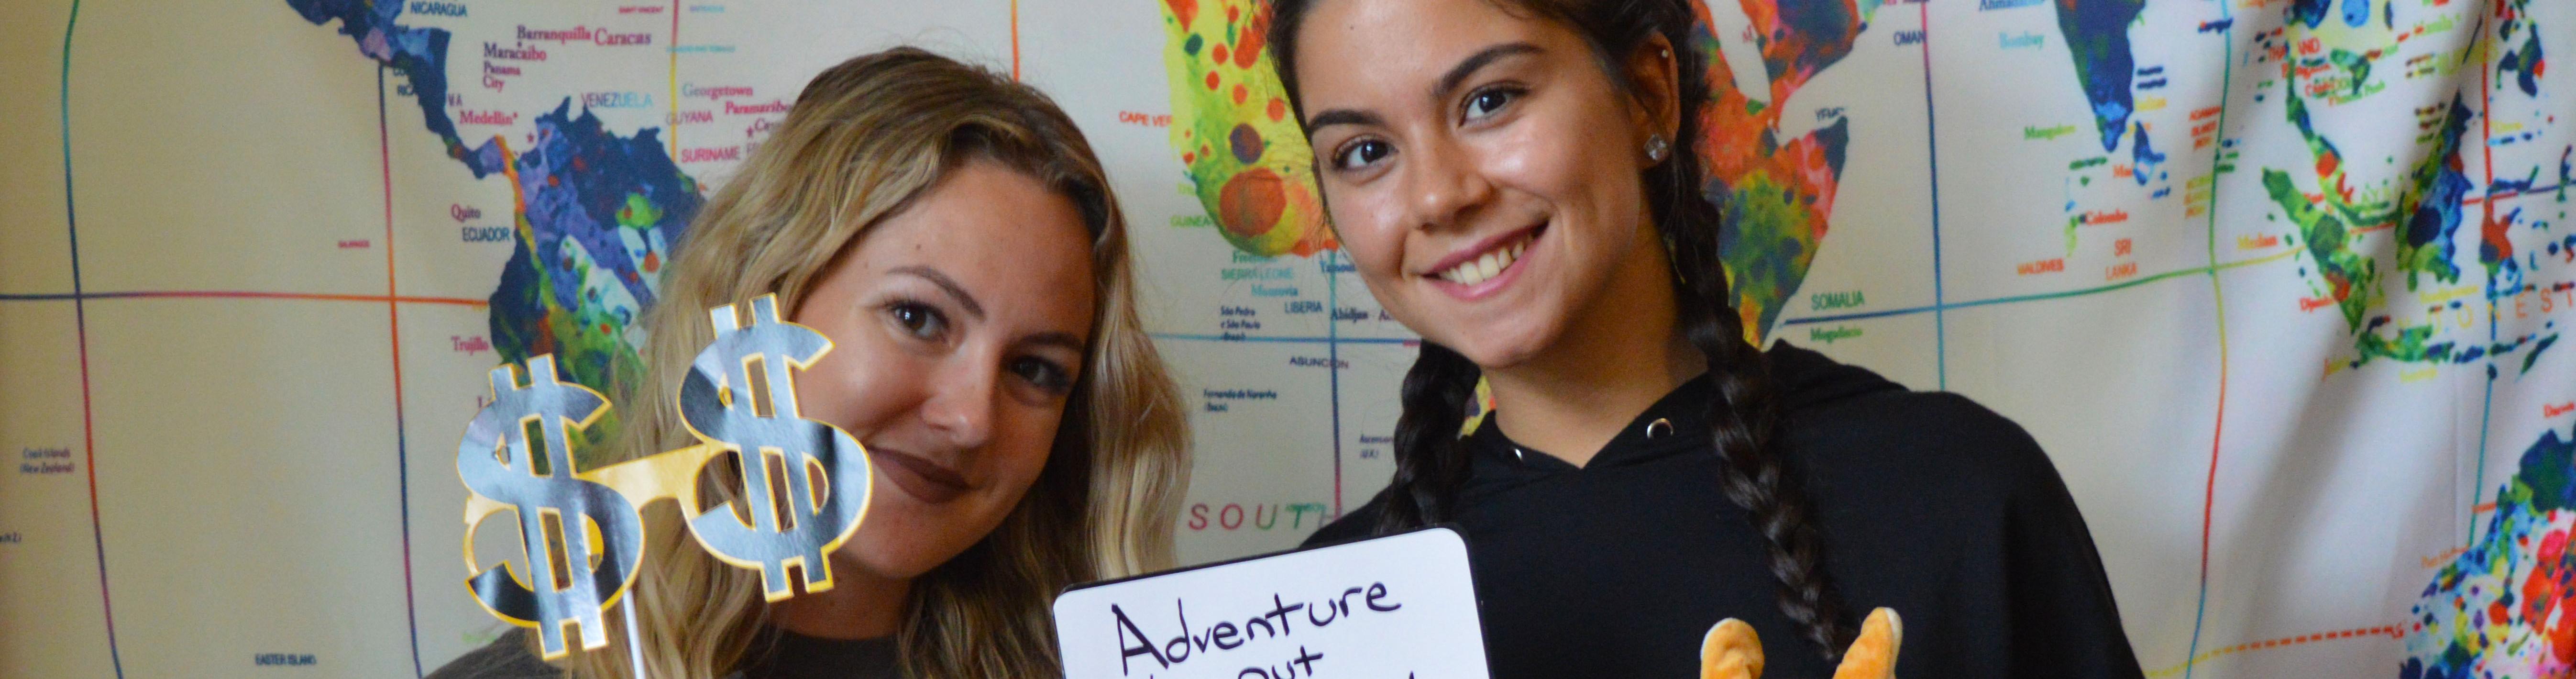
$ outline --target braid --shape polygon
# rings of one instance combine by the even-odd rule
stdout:
[[[1411,529],[1449,519],[1456,495],[1467,479],[1467,459],[1458,440],[1479,372],[1473,363],[1457,352],[1429,342],[1422,342],[1419,356],[1402,383],[1401,412],[1392,444],[1396,470],[1389,486],[1380,493],[1384,508],[1378,528],[1379,533]]]
[[[1713,446],[1723,465],[1721,492],[1746,512],[1766,544],[1769,569],[1779,585],[1777,607],[1830,662],[1853,637],[1843,621],[1841,603],[1823,566],[1823,546],[1801,478],[1779,451],[1776,436],[1781,418],[1765,355],[1749,339],[1742,317],[1734,308],[1721,253],[1726,237],[1725,186],[1704,184],[1703,162],[1697,153],[1684,151],[1647,170],[1644,179],[1655,226],[1665,238],[1673,267],[1677,320],[1686,339],[1705,356],[1716,397],[1711,404],[1709,417]],[[1705,61],[1687,57],[1694,17],[1685,2],[1675,0],[1597,3],[1605,15],[1632,18],[1665,36],[1685,57],[1676,59],[1679,115],[1677,151],[1692,148],[1702,137],[1698,112],[1709,100]]]
[[[1696,154],[1676,153],[1674,159],[1649,172],[1647,185],[1658,228],[1665,236],[1674,270],[1678,319],[1687,340],[1705,356],[1715,394],[1709,417],[1713,445],[1723,465],[1722,492],[1747,513],[1766,543],[1769,569],[1779,584],[1777,606],[1831,662],[1852,636],[1843,623],[1840,601],[1824,568],[1822,540],[1800,477],[1788,465],[1776,445],[1780,414],[1765,355],[1748,338],[1742,317],[1733,307],[1722,256],[1724,186],[1703,193],[1700,161]],[[1703,66],[1688,58],[1681,62],[1682,102],[1706,102]],[[1679,138],[1699,139],[1697,115],[1683,115]]]
[[[1743,339],[1740,322],[1732,309],[1721,306],[1694,315],[1685,331],[1690,341],[1706,355],[1717,397],[1710,405],[1709,420],[1714,446],[1724,466],[1721,489],[1728,499],[1746,511],[1766,542],[1769,570],[1780,585],[1776,603],[1785,616],[1802,628],[1803,635],[1832,661],[1850,636],[1841,623],[1840,603],[1822,566],[1821,538],[1800,481],[1776,452],[1778,413],[1762,352]]]

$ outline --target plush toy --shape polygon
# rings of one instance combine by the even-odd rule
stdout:
[[[1893,679],[1897,653],[1901,645],[1902,621],[1893,609],[1877,608],[1865,619],[1860,634],[1846,651],[1832,679]],[[1751,625],[1730,617],[1713,627],[1703,641],[1701,679],[1759,679],[1763,668],[1764,658],[1760,640]]]

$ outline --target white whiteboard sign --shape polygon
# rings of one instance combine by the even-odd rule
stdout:
[[[1294,678],[1485,679],[1488,674],[1476,599],[1463,539],[1448,528],[1432,528],[1371,540],[1217,564],[1072,589],[1056,598],[1054,616],[1067,679],[1285,679]]]

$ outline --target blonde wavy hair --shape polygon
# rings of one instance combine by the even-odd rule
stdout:
[[[609,460],[630,459],[696,443],[679,419],[676,392],[693,356],[712,340],[706,309],[776,292],[784,309],[795,309],[831,260],[967,161],[997,162],[1035,178],[1076,203],[1091,233],[1097,300],[1092,341],[1044,470],[1014,511],[980,542],[915,581],[896,637],[904,671],[920,679],[1059,676],[1048,607],[1054,594],[1070,584],[1170,568],[1173,564],[1172,531],[1189,467],[1187,424],[1178,392],[1138,319],[1124,223],[1100,163],[1073,123],[1044,94],[991,72],[910,47],[848,59],[807,84],[784,120],[697,215],[663,280],[658,303],[646,314],[645,382],[617,387],[624,421],[610,441]],[[697,546],[670,502],[648,508],[647,563],[633,590],[646,677],[718,677],[746,663],[769,622],[758,573],[722,564]],[[611,614],[610,647],[571,656],[564,663],[570,677],[630,677],[622,619]]]

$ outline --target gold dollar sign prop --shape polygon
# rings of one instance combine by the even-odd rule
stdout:
[[[467,529],[464,551],[469,573],[481,567],[473,548],[473,529],[485,518],[506,508],[515,512],[530,573],[521,574],[509,564],[476,573],[466,581],[478,601],[499,618],[539,629],[543,657],[550,660],[569,653],[563,625],[577,625],[584,650],[606,645],[602,614],[631,584],[641,560],[643,536],[637,505],[608,486],[586,479],[575,468],[568,444],[572,433],[593,423],[610,409],[605,399],[587,388],[558,381],[552,355],[540,355],[527,361],[528,385],[520,386],[513,366],[503,365],[489,372],[493,400],[473,418],[458,451],[459,476],[471,493],[464,516]]]
[[[751,299],[748,325],[730,304],[709,311],[717,336],[695,359],[678,392],[680,415],[701,443],[587,471],[576,470],[568,447],[571,434],[598,420],[610,407],[596,391],[557,380],[550,354],[527,361],[528,386],[521,387],[510,364],[491,370],[493,402],[475,416],[459,449],[459,475],[469,489],[465,553],[473,594],[492,614],[518,625],[539,628],[544,658],[553,660],[570,652],[562,626],[578,625],[583,649],[598,649],[607,643],[601,612],[619,601],[640,569],[644,541],[639,508],[664,499],[679,501],[699,546],[729,565],[762,571],[765,598],[774,602],[794,595],[790,569],[801,573],[806,593],[828,590],[834,584],[827,556],[854,535],[866,511],[874,478],[863,446],[835,426],[801,417],[793,374],[829,352],[833,344],[817,331],[778,319],[774,294]],[[516,511],[531,573],[522,575],[508,565],[483,571],[474,553],[472,531],[482,520],[504,509]],[[734,453],[741,463],[726,501],[701,511],[698,478],[724,453]]]
[[[762,571],[765,597],[772,602],[792,596],[788,567],[799,568],[807,592],[828,590],[834,584],[826,555],[854,535],[868,504],[873,475],[865,451],[853,437],[834,426],[801,417],[791,367],[804,368],[830,350],[830,341],[809,328],[778,320],[774,294],[752,299],[749,325],[743,325],[731,304],[710,311],[717,337],[697,356],[679,391],[682,419],[707,448],[737,452],[742,463],[737,497],[690,518],[690,528],[702,547],[725,562]],[[732,503],[742,503],[750,522],[742,521]],[[682,489],[693,496],[695,483]],[[684,507],[700,506],[692,497]]]

